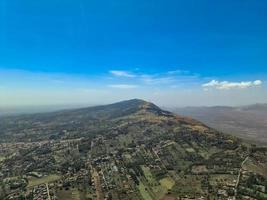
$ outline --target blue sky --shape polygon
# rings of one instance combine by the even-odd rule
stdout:
[[[77,0],[73,1],[51,0],[42,1],[24,0],[1,0],[0,5],[0,94],[1,100],[0,105],[4,106],[8,104],[73,104],[78,103],[89,104],[106,103],[126,98],[136,97],[154,101],[163,105],[194,105],[241,104],[261,102],[267,99],[265,82],[267,73],[267,1],[263,0],[224,0],[220,1],[204,0],[164,0],[149,1],[145,0],[127,0],[99,1]],[[76,98],[71,94],[76,94]]]

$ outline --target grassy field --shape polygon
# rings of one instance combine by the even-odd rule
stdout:
[[[6,157],[5,156],[1,156],[0,154],[0,162],[6,159]]]
[[[42,184],[52,182],[57,180],[60,179],[60,176],[56,175],[47,175],[49,176],[45,176],[41,178],[30,177],[29,180],[28,188],[29,187],[31,187]]]
[[[144,200],[153,200],[149,193],[147,191],[145,186],[141,181],[138,187],[140,193]]]
[[[83,198],[80,198],[80,191],[79,193],[78,189],[74,188],[73,190],[73,188],[71,189],[66,191],[66,190],[59,191],[57,194],[58,195],[58,199],[71,200],[79,200]]]
[[[172,188],[175,184],[175,182],[172,178],[168,177],[161,179],[160,182],[161,186],[169,190],[169,189],[173,189]]]
[[[159,198],[163,197],[167,192],[167,188],[162,186],[154,177],[151,172],[149,167],[142,166],[142,169],[145,175],[149,189],[150,187],[152,191],[154,197]]]
[[[173,186],[172,191],[173,189],[174,193],[181,194],[190,194],[194,195],[198,193],[198,194],[202,192],[201,188],[201,184],[199,180],[196,179],[196,176],[188,176],[184,177],[180,177],[180,180],[177,180],[177,183]]]
[[[145,176],[149,183],[154,184],[156,181],[150,171],[149,167],[142,166],[142,170],[143,170]]]
[[[186,147],[186,151],[190,153],[194,153],[196,151],[191,147],[187,148]]]

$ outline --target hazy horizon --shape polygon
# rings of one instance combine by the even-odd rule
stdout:
[[[38,113],[42,113],[58,111],[72,109],[76,109],[90,107],[105,105],[106,105],[123,101],[131,100],[129,99],[125,99],[123,100],[100,104],[72,104],[44,105],[22,105],[2,107],[0,105],[0,116],[10,115],[25,114]],[[212,105],[206,106],[208,105],[189,106],[176,106],[160,105],[158,104],[156,105],[165,110],[174,111],[175,109],[184,108],[200,108],[223,107],[238,107],[249,106],[257,104],[262,105],[267,103],[262,102],[262,103],[249,104],[239,105]],[[153,103],[155,102],[150,102]]]

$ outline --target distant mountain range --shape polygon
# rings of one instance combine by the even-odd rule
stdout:
[[[191,117],[200,121],[206,124],[211,127],[226,133],[229,133],[254,142],[261,144],[267,144],[267,104],[256,104],[252,105],[237,107],[228,107],[224,106],[208,107],[191,107],[168,109],[180,115]]]

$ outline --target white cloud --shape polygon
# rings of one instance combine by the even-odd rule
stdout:
[[[124,77],[133,78],[137,76],[126,71],[116,70],[112,70],[110,71],[109,71],[112,75],[120,77]]]
[[[262,84],[262,81],[261,80],[257,80],[253,82],[255,86],[258,86]]]
[[[109,73],[117,77],[132,78],[137,84],[142,85],[153,86],[151,85],[167,86],[171,87],[173,85],[181,85],[185,86],[185,83],[196,82],[198,82],[199,78],[200,78],[199,75],[191,73],[190,71],[180,70],[169,71],[160,73],[152,73],[148,74],[140,72],[138,73],[134,73],[130,71],[122,70],[110,70]]]
[[[186,74],[190,74],[190,71],[186,70],[174,70],[172,71],[168,71],[167,74],[172,75],[176,75],[179,74],[177,75]]]
[[[142,74],[141,79],[145,84],[152,85],[168,84],[175,82],[175,77],[167,76],[159,76],[147,75],[143,75]]]
[[[261,80],[249,81],[236,82],[222,81],[221,82],[216,80],[213,80],[209,82],[202,85],[205,91],[206,90],[210,88],[220,89],[220,90],[237,89],[244,89],[252,87],[259,86],[263,83],[262,82]]]
[[[137,85],[123,84],[114,84],[112,85],[108,85],[108,87],[122,89],[131,89],[136,88],[139,86]]]

